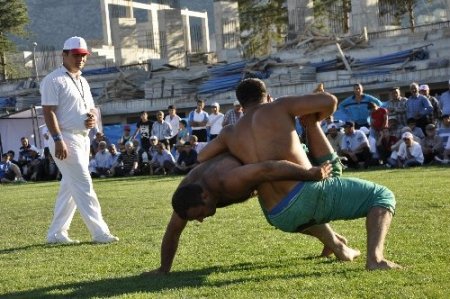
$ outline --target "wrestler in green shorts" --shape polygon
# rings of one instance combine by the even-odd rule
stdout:
[[[263,210],[268,222],[274,226],[286,232],[296,232],[301,231],[314,224],[322,224],[327,223],[333,220],[345,220],[361,218],[367,216],[370,209],[376,206],[383,207],[394,213],[395,209],[395,196],[390,190],[383,186],[364,180],[353,178],[342,178],[340,175],[342,170],[340,162],[335,153],[317,160],[319,163],[327,160],[332,161],[333,171],[333,177],[320,181],[315,181],[301,182],[269,212]]]

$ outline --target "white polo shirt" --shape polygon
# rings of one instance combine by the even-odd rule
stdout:
[[[72,78],[69,71],[63,66],[55,70],[44,78],[40,85],[41,99],[41,105],[46,106],[57,106],[55,111],[59,126],[62,131],[86,131],[85,123],[86,115],[89,111],[95,107],[89,85],[85,78],[79,74],[79,79]]]

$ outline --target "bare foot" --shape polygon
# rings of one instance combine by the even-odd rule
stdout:
[[[329,257],[333,252],[331,248],[325,245],[320,256],[323,257]],[[336,238],[340,241],[346,245],[347,245],[348,242],[346,238],[339,234],[335,233]]]
[[[371,262],[367,261],[366,265],[366,269],[370,271],[373,270],[383,270],[398,269],[402,269],[403,267],[393,262],[383,259],[382,261],[376,262],[377,261]]]

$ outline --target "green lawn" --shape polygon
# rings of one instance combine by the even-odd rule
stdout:
[[[334,259],[316,258],[322,247],[315,239],[303,235],[282,233],[267,224],[255,199],[242,204],[219,210],[216,215],[202,223],[190,223],[183,235],[171,275],[141,278],[139,273],[159,266],[160,242],[171,211],[170,199],[181,177],[144,177],[96,180],[94,184],[102,206],[104,216],[112,232],[121,238],[120,243],[109,245],[96,245],[89,243],[90,237],[78,213],[73,220],[70,237],[83,241],[78,245],[71,246],[45,245],[45,239],[58,186],[57,182],[0,186],[0,297],[15,298],[64,298],[69,297],[90,298],[109,297],[132,298],[378,298],[448,298],[450,291],[450,168],[431,167],[403,170],[377,170],[346,173],[350,175],[384,184],[395,192],[397,199],[397,211],[386,243],[386,257],[405,266],[404,270],[368,272],[364,270],[366,237],[363,219],[334,222],[333,227],[348,238],[350,246],[360,248],[363,254],[357,261],[348,263],[339,262]]]

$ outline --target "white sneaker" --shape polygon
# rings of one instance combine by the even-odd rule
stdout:
[[[93,242],[96,243],[100,243],[104,244],[118,242],[119,240],[119,238],[114,236],[110,234],[103,234],[105,235],[98,236],[93,239]]]
[[[81,241],[71,239],[67,236],[66,236],[58,233],[51,236],[47,237],[47,243],[50,244],[79,244],[80,242]]]
[[[435,156],[434,159],[439,162],[443,164],[448,164],[449,162],[449,160],[447,159],[442,159],[437,156]]]

